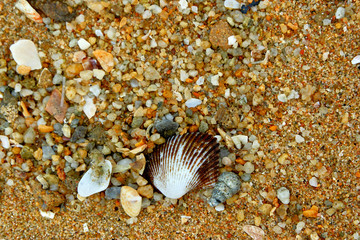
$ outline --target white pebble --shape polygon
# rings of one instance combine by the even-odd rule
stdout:
[[[33,91],[29,89],[22,89],[20,92],[20,96],[25,97],[32,95],[33,95]]]
[[[353,65],[360,63],[360,55],[359,55],[355,57],[354,57],[351,62]]]
[[[245,173],[251,174],[254,170],[254,165],[250,162],[246,162],[244,165],[243,169]]]
[[[295,140],[297,143],[301,143],[305,141],[305,140],[302,136],[298,135],[295,135]]]
[[[43,211],[39,209],[41,216],[46,218],[53,219],[55,215],[56,214],[50,211]]]
[[[157,14],[161,13],[162,11],[162,9],[157,5],[151,5],[149,8],[150,11],[151,9],[152,13]]]
[[[204,78],[202,75],[201,78],[200,76],[196,82],[197,85],[202,85],[204,82]]]
[[[335,15],[336,19],[342,19],[345,15],[345,8],[341,7],[339,7],[336,11]]]
[[[219,86],[219,75],[215,75],[211,77],[211,84],[215,86]]]
[[[78,43],[78,45],[81,50],[85,50],[89,48],[91,45],[90,43],[83,38],[80,38],[77,43]]]
[[[202,102],[201,100],[193,98],[191,98],[185,102],[186,107],[191,108],[195,107],[201,104]]]
[[[96,31],[95,29],[95,35],[98,37],[103,37],[104,36],[101,30],[97,29]]]
[[[185,10],[188,6],[188,2],[185,0],[179,0],[180,10]]]
[[[24,39],[23,39],[16,42],[10,46],[10,50],[15,61],[18,65],[23,65],[28,66],[32,69],[30,70],[41,69],[42,67],[41,62],[38,53],[37,49],[35,45],[32,41]]]
[[[100,69],[93,69],[93,73],[94,77],[95,77],[100,80],[102,80],[105,75],[105,71]]]
[[[148,10],[144,11],[144,13],[142,15],[143,19],[147,19],[151,18],[152,14],[153,13],[149,10]]]
[[[21,84],[17,83],[15,85],[14,91],[15,89],[15,92],[20,92],[22,88]]]
[[[220,203],[221,204],[218,204],[215,208],[216,211],[223,211],[225,209],[224,204]]]
[[[94,116],[96,111],[96,107],[94,103],[93,104],[93,99],[87,96],[86,95],[85,100],[86,102],[83,108],[83,110],[87,117],[90,119]]]
[[[288,204],[290,201],[290,192],[287,188],[283,187],[282,187],[277,190],[277,198],[284,204]]]
[[[299,224],[297,224],[295,232],[298,234],[300,233],[305,226],[305,222],[301,221],[299,222],[297,223]]]
[[[6,185],[11,186],[13,186],[14,185],[14,181],[12,179],[8,179],[6,183]]]
[[[10,143],[8,137],[3,135],[0,135],[0,140],[3,148],[7,149],[10,148]]]
[[[318,181],[316,177],[312,177],[309,181],[309,184],[314,187],[317,187],[318,185]]]
[[[224,5],[226,8],[233,9],[240,9],[241,5],[238,1],[234,0],[225,0]]]
[[[189,76],[189,74],[185,71],[184,70],[180,70],[180,79],[183,83]]]
[[[287,102],[287,98],[285,94],[279,94],[278,96],[278,100],[281,102]]]
[[[101,92],[101,87],[100,89],[99,84],[98,86],[97,84],[92,86],[88,89],[97,97],[98,97]]]

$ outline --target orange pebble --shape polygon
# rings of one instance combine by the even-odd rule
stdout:
[[[360,178],[360,171],[357,171],[355,175],[356,175],[357,178]]]
[[[235,163],[241,163],[239,164],[244,165],[246,163],[243,159],[239,158],[238,157],[235,161],[237,162]]]
[[[316,206],[312,206],[309,210],[305,210],[303,211],[303,215],[306,217],[313,217],[313,218],[317,217],[318,213],[318,207]]]
[[[51,132],[55,129],[51,126],[43,125],[39,125],[38,128],[39,132],[46,133]]]
[[[197,125],[193,125],[189,128],[189,132],[196,132],[198,130],[198,126]]]
[[[277,130],[277,126],[273,125],[274,126],[270,126],[269,129],[272,131],[276,131]]]

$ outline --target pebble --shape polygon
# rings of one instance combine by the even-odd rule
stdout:
[[[241,180],[243,180],[245,182],[249,182],[251,179],[251,174],[249,173],[245,173],[241,175]]]
[[[121,187],[110,187],[105,190],[105,199],[109,199],[107,200],[114,199],[120,199],[120,197]]]
[[[335,15],[336,19],[341,19],[345,17],[345,8],[341,7],[337,8]]]
[[[160,134],[162,136],[165,138],[169,137],[175,134],[179,126],[179,124],[170,120],[166,119],[168,118],[163,118],[162,120],[158,121],[155,122],[154,126],[155,128]]]
[[[221,203],[219,204],[215,207],[216,212],[217,211],[224,211],[225,209],[225,208],[224,204]]]
[[[115,65],[115,63],[114,58],[112,54],[107,52],[103,50],[98,49],[94,51],[93,50],[93,54],[97,60],[100,64],[103,69],[107,72],[110,72],[113,68]]]
[[[137,190],[140,195],[144,197],[149,199],[153,197],[153,187],[151,185],[147,185],[145,186],[140,186]]]
[[[238,1],[234,0],[225,0],[224,2],[224,6],[229,9],[240,9],[241,5]]]
[[[96,111],[96,106],[93,102],[93,99],[87,96],[84,98],[86,102],[84,106],[83,105],[83,110],[86,115],[88,118],[89,119],[90,119],[95,115]]]
[[[265,234],[265,233],[260,227],[249,225],[244,225],[242,229],[254,240],[262,240],[264,238]]]
[[[110,161],[106,160],[104,162],[90,168],[83,176],[80,181],[78,185],[78,194],[83,197],[87,197],[104,190],[107,188],[110,182],[111,175],[112,171],[112,165]]]
[[[250,162],[246,162],[243,167],[243,169],[245,172],[246,173],[251,174],[254,170],[254,165]]]
[[[221,203],[225,202],[226,200],[227,199],[231,197],[239,191],[240,189],[241,182],[240,181],[240,177],[236,174],[232,172],[223,172],[220,176],[213,190],[212,195],[208,202],[210,206],[214,207]]]
[[[144,76],[146,80],[150,80],[150,81],[154,80],[161,79],[161,75],[159,73],[154,67],[150,66],[146,67],[146,68],[144,72]]]
[[[78,43],[78,45],[81,50],[85,50],[89,48],[91,45],[90,43],[83,38],[80,38],[77,43]]]
[[[0,135],[0,138],[1,144],[3,148],[8,149],[10,148],[10,142],[8,137],[3,135]]]
[[[298,235],[299,234],[305,226],[305,222],[301,221],[297,223],[295,231]]]
[[[52,159],[52,155],[55,155],[55,153],[53,149],[51,148],[53,147],[47,146],[42,146],[42,152],[43,152],[42,156],[42,160],[47,160]]]
[[[68,105],[66,101],[64,101],[62,105],[61,102],[61,94],[59,90],[58,89],[54,89],[51,94],[49,101],[47,102],[45,110],[57,120],[58,122],[63,123],[63,120],[64,122],[66,111],[67,113]]]
[[[229,37],[234,35],[234,34],[231,28],[228,23],[224,20],[221,20],[212,26],[210,33],[209,39],[211,43],[214,47],[220,47],[224,49],[229,49],[230,47],[228,44],[228,39]]]
[[[71,129],[69,125],[65,124],[64,124],[62,128],[63,135],[68,138],[72,137],[71,136]]]
[[[297,143],[301,143],[305,141],[305,140],[302,136],[298,135],[295,135],[295,140]]]
[[[31,70],[41,69],[42,67],[39,55],[36,47],[34,43],[30,40],[25,39],[21,39],[16,42],[10,46],[10,50],[15,61],[18,65],[30,66]]]
[[[76,142],[80,139],[86,138],[85,137],[87,132],[87,128],[84,126],[79,126],[77,127],[76,127],[74,132],[71,137],[70,141],[72,142]]]
[[[126,214],[127,214],[131,217],[135,217],[138,216],[141,210],[142,203],[142,199],[138,192],[133,188],[128,186],[123,186],[121,189],[120,198],[121,204]]]
[[[316,177],[312,177],[309,181],[309,184],[314,187],[318,187],[318,181]]]
[[[23,136],[24,138],[24,142],[28,144],[33,144],[35,141],[36,135],[35,130],[31,127],[29,128],[25,131],[25,132]]]
[[[199,99],[191,98],[185,102],[186,107],[191,108],[195,107],[201,104],[203,102]]]
[[[289,204],[290,200],[290,192],[287,188],[283,187],[282,187],[277,190],[277,198],[284,204]]]
[[[114,168],[113,171],[115,173],[121,172],[125,172],[131,168],[131,165],[130,164],[134,162],[130,159],[129,158],[125,158],[125,159],[120,160]]]

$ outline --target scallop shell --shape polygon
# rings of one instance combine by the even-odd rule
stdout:
[[[196,133],[190,133],[179,136],[174,136],[167,140],[167,142],[156,149],[148,157],[149,162],[147,166],[147,173],[154,186],[164,195],[169,198],[176,199],[180,198],[188,192],[196,188],[200,188],[211,187],[216,181],[218,177],[219,151],[219,145],[214,137],[208,134]]]
[[[123,186],[121,189],[120,198],[121,204],[126,214],[127,214],[131,217],[135,217],[139,215],[141,208],[142,203],[142,199],[141,197],[136,190],[131,187],[127,186]]]

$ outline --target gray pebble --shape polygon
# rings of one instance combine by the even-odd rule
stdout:
[[[240,179],[238,175],[232,172],[225,172],[220,175],[220,176],[216,184],[212,193],[212,195],[208,202],[212,207],[214,207],[221,203],[226,201],[226,199],[230,198],[240,190],[241,183]]]
[[[60,136],[62,136],[63,135],[62,130],[62,124],[58,123],[55,123],[54,126],[54,133],[55,133]]]
[[[80,139],[85,138],[87,132],[87,128],[84,126],[77,126],[70,140],[72,142],[76,142]]]
[[[207,131],[209,127],[208,128],[208,124],[204,121],[201,121],[200,124],[199,128],[199,132],[203,132],[203,133]]]
[[[251,174],[247,173],[245,173],[241,175],[241,180],[245,182],[249,182],[251,179]]]
[[[179,126],[179,124],[177,123],[164,118],[160,121],[155,122],[155,128],[160,134],[162,136],[166,138],[167,138],[175,134]]]
[[[138,128],[142,125],[144,120],[143,119],[142,117],[134,117],[131,125],[132,128]]]
[[[121,187],[110,187],[105,190],[105,199],[109,199],[107,200],[114,199],[119,199],[120,197]]]
[[[47,160],[51,159],[52,155],[55,155],[55,153],[53,149],[51,148],[53,147],[47,146],[42,146],[43,155],[42,156],[42,160]]]

